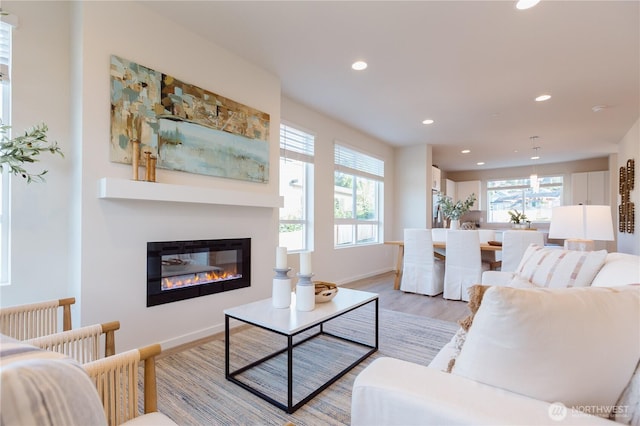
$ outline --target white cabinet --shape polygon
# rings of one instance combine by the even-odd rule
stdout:
[[[609,205],[609,171],[596,171],[592,172],[573,173],[571,183],[571,191],[572,197],[570,202],[574,205],[580,204],[591,205]]]
[[[456,198],[456,182],[452,180],[446,178],[445,183],[445,194],[455,200]]]
[[[462,181],[460,182],[456,182],[456,196],[454,199],[457,201],[463,201],[467,199],[470,194],[474,193],[476,197],[476,201],[470,210],[480,210],[481,202],[481,181]]]
[[[440,192],[441,190],[441,171],[439,168],[432,166],[432,182],[431,186],[432,190],[434,190]]]

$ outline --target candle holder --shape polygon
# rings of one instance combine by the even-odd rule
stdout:
[[[131,139],[132,149],[132,180],[137,181],[139,178],[139,172],[140,150],[140,141],[136,139]]]
[[[296,307],[298,311],[312,311],[315,307],[315,286],[311,281],[311,277],[315,274],[305,274],[297,273],[298,280],[296,290]]]
[[[272,303],[274,307],[280,309],[289,308],[291,303],[291,278],[287,275],[291,268],[282,269],[274,268],[276,274],[273,279],[272,296]]]

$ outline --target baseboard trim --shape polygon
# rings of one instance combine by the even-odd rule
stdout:
[[[395,270],[389,267],[388,268],[384,268],[355,276],[354,276],[337,281],[335,283],[339,286],[347,284],[364,279],[370,278],[375,276],[390,272]]]

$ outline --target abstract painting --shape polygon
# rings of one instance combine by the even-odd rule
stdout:
[[[111,83],[111,126],[110,161],[122,163],[132,163],[132,140],[140,140],[142,153],[147,151],[156,156],[158,168],[257,182],[269,182],[269,114],[260,111],[182,81],[170,76],[119,57],[112,54],[110,67]]]

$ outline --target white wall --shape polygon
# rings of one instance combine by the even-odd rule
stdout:
[[[626,165],[628,159],[635,159],[635,183],[630,195],[630,201],[635,203],[635,232],[632,234],[618,232],[618,251],[621,252],[640,255],[640,118],[629,130],[618,145],[618,168]],[[619,194],[617,197],[617,205],[620,205],[621,199]]]
[[[374,275],[391,270],[394,264],[395,247],[380,244],[357,247],[335,249],[333,236],[334,180],[334,142],[337,140],[385,161],[384,197],[384,229],[385,239],[390,239],[394,222],[394,150],[382,142],[315,111],[287,97],[282,97],[282,119],[293,125],[297,125],[315,134],[315,159],[314,172],[315,176],[314,197],[314,241],[313,268],[316,275],[314,279],[341,283]],[[298,256],[289,255],[289,265],[297,269]]]
[[[13,125],[20,130],[42,120],[49,125],[51,138],[58,140],[67,158],[43,157],[42,165],[50,170],[46,184],[28,185],[14,178],[12,200],[12,283],[0,289],[0,304],[4,306],[75,295],[77,302],[73,310],[74,326],[117,320],[122,323],[116,339],[118,351],[159,341],[167,348],[223,330],[223,309],[270,296],[278,225],[278,209],[164,202],[109,200],[97,198],[97,181],[103,177],[129,179],[131,166],[109,162],[110,118],[110,54],[115,54],[271,114],[271,167],[269,184],[258,184],[158,169],[158,182],[198,187],[217,187],[244,193],[278,195],[279,128],[281,105],[279,78],[149,11],[141,2],[35,2],[5,1],[2,9],[18,15],[21,23],[14,36]],[[282,107],[288,120],[317,132],[315,238],[313,265],[317,279],[343,282],[391,270],[395,256],[394,247],[381,244],[359,248],[333,249],[333,141],[339,139],[385,160],[385,235],[390,235],[393,221],[394,150],[383,143],[285,98]],[[252,287],[146,309],[146,243],[150,241],[252,237]],[[290,256],[290,265],[297,268],[297,256]]]
[[[426,144],[399,148],[396,149],[396,161],[395,214],[397,218],[394,228],[394,235],[392,239],[399,240],[403,239],[403,228],[431,228],[431,216],[432,200],[431,179],[432,147]]]
[[[71,211],[72,165],[78,160],[72,149],[69,113],[70,102],[69,57],[69,17],[67,5],[53,2],[40,3],[5,1],[2,5],[4,10],[19,16],[19,25],[13,32],[12,91],[12,123],[14,135],[36,124],[44,122],[49,126],[49,140],[58,142],[65,155],[65,159],[42,153],[40,162],[28,169],[35,173],[47,168],[46,183],[35,183],[27,185],[23,179],[16,177],[11,178],[11,244],[10,285],[0,287],[0,302],[3,306],[64,297],[72,295],[73,287],[69,272],[69,235],[71,227]]]
[[[278,195],[278,139],[280,115],[280,84],[278,78],[150,12],[142,5],[130,2],[5,2],[2,8],[19,15],[21,25],[15,37],[14,124],[45,120],[67,154],[66,160],[51,160],[48,183],[38,187],[14,183],[13,231],[14,279],[10,286],[2,289],[2,305],[75,295],[78,301],[74,314],[74,325],[120,320],[122,328],[117,333],[117,351],[160,341],[168,347],[221,331],[224,323],[223,309],[270,296],[277,237],[277,209],[159,202],[103,200],[97,198],[97,182],[101,177],[130,178],[131,166],[109,162],[110,108],[110,55],[115,54],[266,112],[271,116],[271,167],[269,184],[258,184],[170,171],[158,170],[158,181],[191,186],[222,187],[236,191]],[[252,237],[252,287],[154,307],[146,309],[146,243],[150,241]]]

